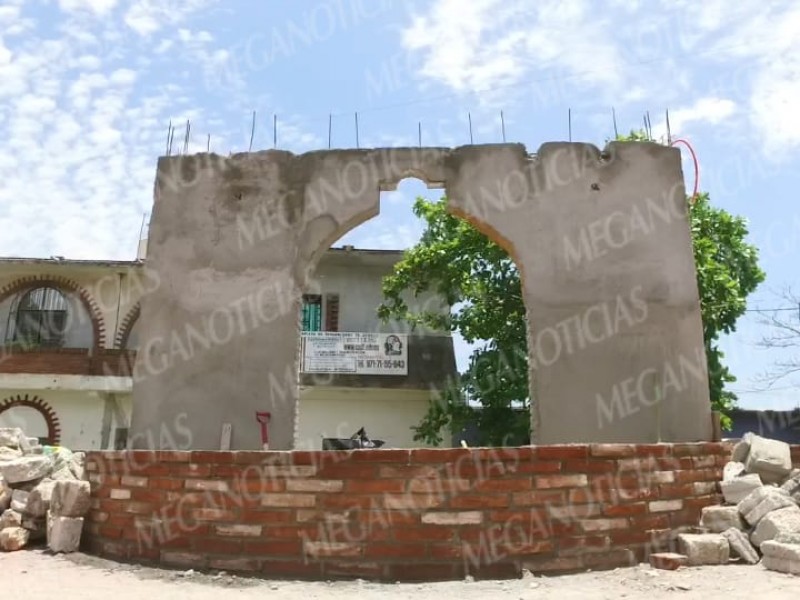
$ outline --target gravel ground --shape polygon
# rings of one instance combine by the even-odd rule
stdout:
[[[73,600],[167,600],[189,598],[196,600],[262,599],[269,596],[283,600],[342,599],[416,600],[433,597],[437,600],[540,599],[569,600],[629,598],[727,600],[751,598],[754,594],[770,600],[797,599],[800,592],[800,578],[769,571],[760,566],[739,566],[687,568],[673,572],[653,570],[647,565],[610,571],[544,578],[532,577],[509,581],[466,581],[424,584],[376,584],[359,581],[345,582],[303,582],[245,579],[225,574],[204,574],[146,568],[116,563],[81,554],[52,556],[38,549],[0,555],[0,583],[14,598]]]

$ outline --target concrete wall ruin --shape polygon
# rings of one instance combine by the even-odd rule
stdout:
[[[160,158],[148,251],[148,267],[155,270],[162,285],[143,299],[131,435],[133,448],[172,447],[170,431],[187,429],[194,449],[218,449],[222,423],[233,425],[232,449],[260,449],[255,411],[271,411],[270,446],[276,449],[290,449],[296,427],[299,302],[319,258],[338,238],[379,212],[379,194],[412,175],[434,188],[445,188],[452,212],[469,220],[512,255],[522,274],[529,329],[533,439],[534,443],[691,441],[711,439],[712,427],[700,312],[679,151],[652,143],[611,143],[604,152],[586,143],[547,143],[531,156],[522,145],[506,144],[461,147],[320,151],[297,155],[283,151],[244,153],[226,158],[208,154]]]

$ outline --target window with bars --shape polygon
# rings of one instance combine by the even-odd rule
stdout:
[[[7,331],[6,342],[14,342],[26,347],[64,347],[68,314],[68,303],[64,294],[55,288],[43,287],[27,291],[21,297],[16,309],[9,317],[10,322]]]
[[[322,297],[319,295],[304,295],[302,301],[302,330],[316,332],[322,330]]]

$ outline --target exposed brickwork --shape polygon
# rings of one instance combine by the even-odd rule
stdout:
[[[101,349],[105,347],[105,325],[100,308],[92,295],[85,289],[75,282],[67,278],[53,275],[34,275],[19,278],[0,288],[0,302],[15,294],[40,287],[52,287],[67,293],[75,294],[80,299],[91,319],[93,328],[93,341],[94,349]]]
[[[720,502],[717,484],[732,447],[723,443],[649,445],[575,445],[488,449],[365,450],[345,452],[132,452],[89,452],[88,466],[94,494],[85,540],[88,551],[108,557],[187,568],[210,568],[259,573],[274,577],[309,578],[360,577],[387,580],[458,579],[468,573],[478,577],[515,577],[525,568],[541,573],[610,568],[647,560],[651,553],[675,550],[675,532],[697,525],[702,507]],[[800,465],[800,447],[792,447],[794,461]]]
[[[49,374],[80,375],[109,376],[131,376],[136,353],[124,350],[101,350],[93,352],[88,349],[70,348],[49,348],[25,351],[17,350],[6,352],[0,358],[0,373]]]
[[[0,401],[0,414],[15,407],[26,407],[31,408],[39,412],[45,420],[48,430],[47,443],[51,445],[59,445],[61,434],[61,429],[59,417],[53,408],[44,400],[36,396],[30,396],[26,394],[13,396]]]
[[[128,313],[120,324],[115,340],[115,348],[120,349],[127,349],[128,339],[133,328],[140,315],[141,307],[138,302]],[[135,348],[131,350],[136,350]]]

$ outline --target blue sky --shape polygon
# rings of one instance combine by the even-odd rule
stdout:
[[[247,150],[253,110],[258,116],[254,148],[273,146],[272,115],[278,114],[278,147],[298,152],[327,147],[329,115],[333,114],[332,147],[355,147],[354,113],[358,111],[360,146],[416,145],[420,122],[425,145],[451,146],[469,143],[468,113],[476,143],[501,141],[500,110],[504,113],[507,141],[524,142],[532,153],[543,142],[568,138],[567,112],[571,108],[573,139],[602,145],[613,133],[610,107],[614,106],[621,131],[640,126],[644,111],[650,111],[655,136],[664,136],[664,109],[669,107],[672,132],[692,141],[701,162],[701,186],[716,204],[746,217],[769,279],[751,300],[751,308],[787,305],[775,295],[787,285],[799,290],[800,218],[796,192],[800,186],[800,5],[790,1],[728,1],[546,0],[297,0],[293,1],[197,0],[0,0],[0,251],[0,255],[133,259],[143,213],[150,210],[156,158],[164,152],[168,122],[193,125],[189,151],[204,151],[210,133],[212,150],[222,153]],[[769,392],[760,391],[759,376],[782,354],[759,349],[755,343],[766,332],[757,313],[749,313],[725,345],[743,406],[775,408],[800,405],[799,380],[782,382]],[[408,247],[421,231],[410,210],[413,197],[427,190],[408,180],[394,193],[385,195],[381,215],[340,241],[364,247]]]

